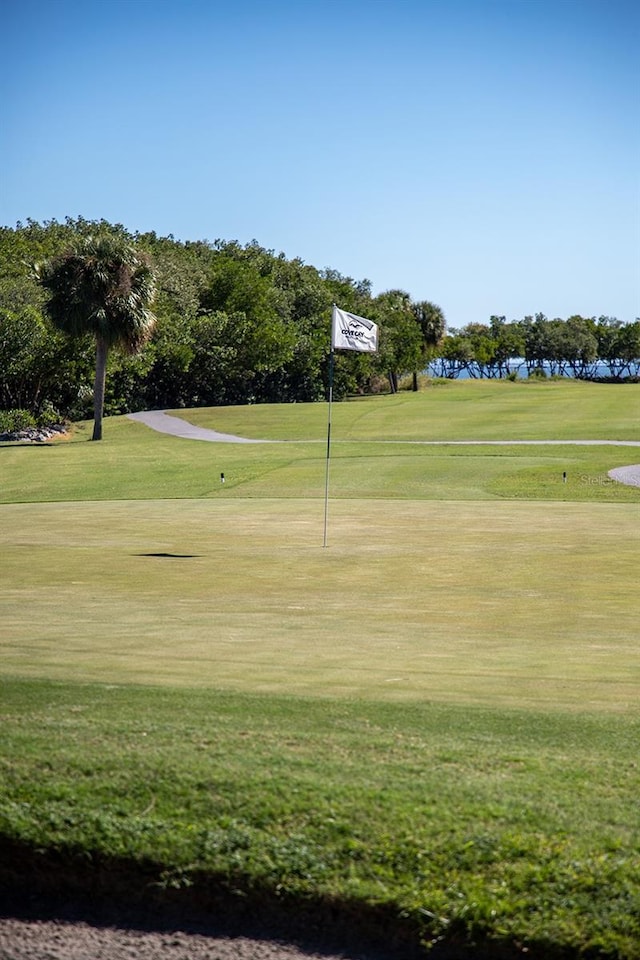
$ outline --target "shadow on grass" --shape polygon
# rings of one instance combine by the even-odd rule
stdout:
[[[184,554],[180,554],[165,552],[152,552],[150,553],[144,553],[134,554],[134,556],[142,557],[161,558],[175,558],[179,559],[188,558],[197,558],[202,555]]]
[[[0,836],[0,915],[31,920],[85,921],[93,925],[161,932],[176,931],[212,936],[243,937],[289,943],[309,952],[338,953],[348,960],[519,960],[584,960],[589,955],[544,942],[519,944],[473,935],[458,926],[428,949],[429,929],[391,904],[377,904],[319,896],[297,897],[282,895],[266,884],[257,884],[240,875],[233,877],[193,872],[187,877],[170,874],[158,862],[126,860],[69,848],[45,849]]]

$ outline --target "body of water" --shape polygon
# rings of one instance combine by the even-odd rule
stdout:
[[[613,375],[609,365],[603,362],[597,362],[589,367],[589,378],[611,377]],[[517,373],[518,377],[525,379],[529,376],[525,360],[517,358],[510,361],[508,367],[510,373]],[[558,375],[573,378],[574,374],[568,369],[559,369],[559,365],[546,362],[540,365],[547,376]],[[440,377],[448,375],[443,372],[443,367],[439,361],[433,361],[428,367],[425,373],[430,376]],[[479,371],[475,373],[468,369],[464,368],[456,371],[454,379],[482,379]],[[624,376],[638,376],[640,372],[640,359],[631,365],[631,371],[625,371]],[[488,379],[485,373],[483,378]]]

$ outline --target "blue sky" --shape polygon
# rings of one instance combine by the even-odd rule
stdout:
[[[640,4],[628,0],[398,0],[107,0],[5,0],[0,23],[0,225],[81,215],[188,240],[256,240],[268,248],[373,284],[374,293],[394,287],[440,304],[451,328],[501,315],[514,319],[540,311],[551,317],[607,314],[629,322],[640,313]]]

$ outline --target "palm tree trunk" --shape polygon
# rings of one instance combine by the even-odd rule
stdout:
[[[94,441],[102,439],[102,424],[104,404],[106,373],[106,367],[108,351],[108,346],[106,341],[102,337],[97,337],[96,344],[96,365],[94,387],[94,427],[92,439]]]

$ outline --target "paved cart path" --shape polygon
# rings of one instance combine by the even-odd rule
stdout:
[[[241,443],[272,443],[277,441],[250,439],[220,432],[210,429],[198,427],[179,417],[173,416],[163,411],[147,411],[128,415],[130,419],[140,422],[157,431],[186,439],[214,442]],[[640,441],[600,440],[440,440],[436,441],[396,440],[379,442],[427,445],[481,445],[502,446],[529,445],[533,446],[542,445],[616,446],[640,447]],[[610,478],[623,484],[640,487],[640,464],[615,468],[607,472]]]
[[[162,411],[148,411],[139,413],[127,414],[130,419],[141,422],[157,431],[186,439],[214,442],[245,443],[268,443],[274,441],[248,439],[196,426],[179,417],[172,416]]]

